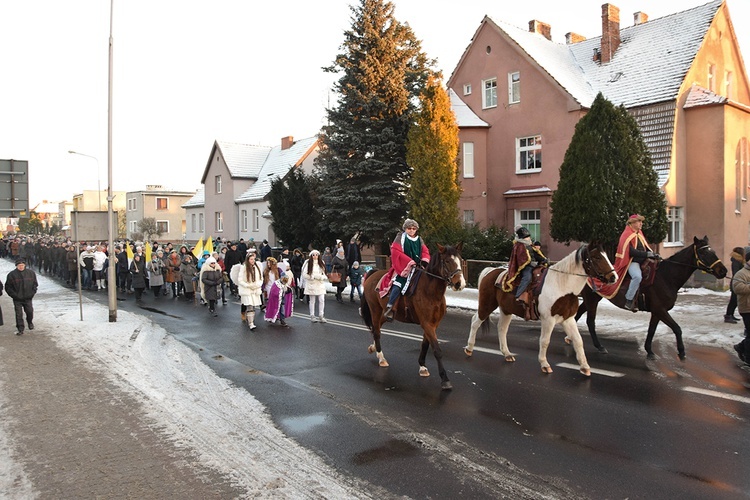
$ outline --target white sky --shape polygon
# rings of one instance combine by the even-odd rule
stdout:
[[[99,371],[113,383],[142,402],[148,421],[158,432],[167,434],[176,442],[195,451],[202,463],[228,475],[252,496],[265,497],[304,498],[312,491],[324,498],[376,498],[384,496],[379,489],[343,475],[288,437],[274,424],[265,408],[253,395],[221,378],[201,361],[197,354],[144,316],[119,310],[116,323],[108,323],[108,306],[84,298],[82,322],[76,294],[43,275],[38,275],[39,289],[34,301],[36,330],[28,335],[46,335],[83,362],[88,369]],[[732,345],[741,339],[742,326],[723,323],[723,314],[730,292],[715,292],[704,289],[685,289],[680,292],[686,295],[707,295],[713,305],[683,307],[679,300],[672,313],[683,329],[683,337],[689,354],[692,345],[707,345],[726,349],[738,364]],[[645,357],[644,344],[649,318],[647,313],[633,313],[616,308],[605,300],[600,303],[597,325],[602,343],[614,338],[636,339],[639,351]],[[11,434],[12,422],[0,417],[0,490],[12,498],[29,498],[33,496],[33,487],[20,464],[13,456],[15,452]],[[477,289],[446,293],[449,307],[477,310]],[[660,323],[654,341],[656,346],[666,345],[665,355],[675,355],[674,336],[666,326]],[[307,307],[298,307],[290,321],[293,327],[307,328]],[[7,314],[3,335],[11,334],[12,314],[11,300],[5,293],[0,299]],[[582,319],[579,324],[588,353],[593,349]],[[0,276],[5,276],[14,265],[3,258],[0,262]],[[557,365],[561,360],[549,358],[559,376],[573,376]],[[552,343],[563,343],[563,333],[558,325],[553,335]],[[617,369],[614,365],[590,361],[594,369]],[[462,349],[463,343],[450,342],[443,349]],[[465,456],[455,462],[475,470]],[[500,356],[476,349],[474,356]],[[730,398],[750,403],[747,397],[728,394]],[[449,367],[459,377],[461,364]],[[514,352],[514,335],[509,335],[509,347]],[[518,358],[519,363],[538,362],[528,358]],[[6,400],[0,383],[0,404]],[[496,312],[492,318],[492,329],[497,328]],[[240,308],[234,303],[226,312]],[[530,329],[539,323],[526,323]],[[518,317],[512,322],[524,324]],[[420,438],[431,439],[427,433]]]
[[[114,0],[113,190],[124,191],[144,189],[146,184],[161,184],[168,188],[196,190],[215,139],[272,146],[280,143],[281,136],[308,137],[317,134],[322,124],[333,77],[319,69],[332,63],[343,39],[343,30],[350,28],[350,0],[264,2],[241,0]],[[29,160],[31,208],[43,200],[60,201],[84,190],[106,189],[108,156],[107,123],[109,0],[0,0],[0,69],[0,159]],[[518,6],[496,0],[394,0],[396,19],[410,24],[428,56],[437,60],[447,79],[485,14],[525,29],[532,18],[551,23],[553,40],[564,44],[564,34],[571,31],[590,37],[601,35],[601,0],[575,0],[575,5],[557,0],[539,0]],[[631,26],[633,12],[644,11],[651,19],[703,4],[708,0],[616,0],[612,3],[620,8],[622,27]],[[750,5],[747,0],[727,0],[743,53],[750,54],[750,31]],[[66,153],[71,149],[97,158],[90,158]]]

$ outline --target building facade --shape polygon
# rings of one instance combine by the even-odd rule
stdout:
[[[138,223],[146,218],[153,218],[156,223],[156,227],[160,234],[156,238],[161,242],[182,243],[186,238],[186,227],[185,212],[182,206],[196,194],[194,192],[166,190],[160,185],[148,185],[145,190],[130,192],[126,192],[126,214],[127,238],[132,238],[133,234],[140,233]]]

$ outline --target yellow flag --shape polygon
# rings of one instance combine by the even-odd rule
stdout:
[[[194,256],[198,259],[201,257],[203,250],[203,238],[201,237],[198,242],[194,248],[192,252]]]
[[[134,256],[133,250],[131,245],[126,243],[125,248],[126,246],[126,254],[130,262],[132,260]]]
[[[204,250],[206,250],[210,253],[208,254],[213,254],[214,250],[212,240],[213,239],[209,236],[204,247]]]
[[[146,262],[147,263],[151,261],[152,247],[151,243],[147,242],[144,242],[144,251]]]

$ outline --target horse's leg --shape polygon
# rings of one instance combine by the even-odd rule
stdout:
[[[478,312],[473,315],[471,323],[469,336],[468,339],[467,344],[464,348],[464,351],[467,356],[472,356],[473,350],[475,344],[476,334],[479,328],[486,318],[481,320]]]
[[[453,387],[448,377],[442,361],[442,352],[437,337],[437,333],[433,327],[428,333],[425,329],[425,340],[423,340],[423,346],[426,339],[429,339],[429,345],[432,347],[435,358],[437,362],[439,375],[441,379],[441,388],[444,390],[451,390]],[[423,352],[426,352],[426,348],[423,347]]]
[[[596,331],[596,319],[598,304],[600,300],[598,294],[595,298],[590,296],[588,291],[584,290],[582,295],[583,301],[579,308],[575,317],[576,322],[585,312],[586,316],[586,324],[591,338],[594,345],[600,353],[606,354],[608,353],[607,349],[603,347],[599,341]],[[566,343],[570,344],[572,339],[571,339],[566,335],[565,339]]]
[[[685,349],[682,337],[682,331],[680,327],[667,311],[663,311],[658,315],[653,311],[650,319],[646,342],[644,346],[647,352],[648,359],[657,359],[652,349],[652,343],[659,321],[661,321],[671,328],[676,338],[677,349],[679,359],[684,361],[686,357]]]
[[[507,333],[512,318],[512,314],[505,314],[501,309],[500,314],[500,319],[498,322],[498,335],[500,347],[506,362],[515,362],[515,357],[509,350],[507,340]]]
[[[570,339],[575,351],[577,360],[578,360],[580,367],[580,372],[586,376],[591,376],[591,370],[586,357],[582,339],[574,318],[565,319],[562,324],[564,330],[568,338]]]
[[[419,371],[419,375],[423,377],[427,377],[430,375],[428,370],[425,364],[426,362],[426,357],[430,344],[429,340],[425,336],[422,341],[420,353],[418,361],[420,366]]]
[[[379,314],[378,316],[373,318],[373,329],[372,327],[373,343],[368,348],[368,353],[376,353],[379,365],[379,366],[384,367],[388,367],[389,365],[382,352],[381,343],[380,341],[381,337],[381,331],[380,331],[382,320]]]
[[[553,371],[547,360],[546,355],[549,344],[552,331],[554,327],[554,319],[549,318],[542,319],[540,338],[540,348],[538,358],[543,373],[552,373]]]

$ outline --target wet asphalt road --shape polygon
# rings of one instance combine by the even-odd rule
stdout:
[[[589,378],[559,363],[577,364],[572,348],[564,344],[561,330],[554,331],[548,357],[555,373],[542,375],[537,359],[538,324],[513,319],[508,342],[518,361],[507,364],[499,354],[495,332],[479,333],[473,358],[463,354],[471,313],[450,309],[439,330],[446,368],[455,389],[442,392],[433,353],[426,358],[431,377],[419,378],[417,361],[421,337],[419,326],[391,322],[384,328],[383,349],[391,367],[379,368],[375,356],[367,353],[370,337],[357,313],[358,304],[338,304],[329,293],[326,304],[327,325],[309,322],[306,305],[297,301],[289,329],[262,323],[252,333],[240,322],[238,301],[218,307],[219,317],[211,318],[204,307],[178,299],[148,296],[143,308],[136,308],[132,294],[117,304],[120,309],[142,312],[196,350],[211,367],[261,400],[284,433],[321,455],[337,469],[388,489],[395,497],[452,498],[467,494],[474,498],[747,498],[750,490],[750,432],[750,392],[745,388],[749,376],[725,350],[692,345],[688,362],[677,361],[672,340],[654,343],[659,360],[650,362],[634,342],[607,340],[608,355],[597,353],[584,333],[587,355],[592,368],[601,370]],[[96,298],[106,303],[105,293]]]

